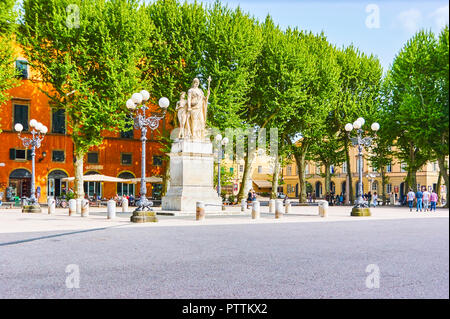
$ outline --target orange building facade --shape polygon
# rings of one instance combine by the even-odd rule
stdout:
[[[48,98],[41,90],[45,84],[39,81],[18,50],[16,66],[22,73],[21,84],[9,91],[11,99],[0,107],[0,139],[2,146],[0,150],[0,197],[4,201],[13,201],[16,197],[30,196],[31,176],[32,164],[30,151],[25,148],[14,129],[15,123],[20,123],[25,126],[21,136],[26,137],[31,137],[30,131],[27,125],[31,119],[35,119],[48,127],[48,132],[45,136],[40,148],[36,150],[35,165],[35,174],[36,192],[39,202],[46,202],[49,196],[62,196],[69,188],[73,188],[73,182],[62,181],[63,177],[74,177],[74,145],[71,139],[67,123],[67,117],[64,111],[51,109]],[[141,151],[140,130],[131,129],[127,132],[111,133],[107,131],[104,135],[104,142],[98,147],[93,147],[84,159],[84,174],[90,174],[97,173],[109,176],[125,178],[141,178]],[[161,176],[164,171],[162,158],[161,145],[158,141],[161,131],[169,129],[168,124],[168,118],[162,120],[158,129],[147,133],[146,162],[146,176]],[[124,195],[139,195],[140,183],[130,184],[99,182],[85,182],[84,189],[89,196],[98,195],[104,198],[112,198],[115,194]],[[163,185],[158,182],[153,184],[147,183],[147,197],[159,198]]]

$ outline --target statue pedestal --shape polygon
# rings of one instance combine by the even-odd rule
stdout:
[[[214,166],[214,159],[212,143],[209,141],[196,141],[180,139],[175,141],[172,145],[170,156],[170,186],[166,195],[162,199],[162,211],[179,211],[196,213],[196,202],[201,201],[205,202],[205,211],[217,211],[221,209],[222,201],[214,188],[213,180]]]

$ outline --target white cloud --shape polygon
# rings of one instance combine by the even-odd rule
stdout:
[[[434,21],[435,25],[439,31],[440,30],[446,25],[449,24],[449,5],[446,5],[437,9],[429,15]]]
[[[403,28],[410,33],[415,33],[419,28],[422,21],[422,14],[420,10],[415,9],[411,9],[409,10],[403,11],[397,16],[398,20]]]

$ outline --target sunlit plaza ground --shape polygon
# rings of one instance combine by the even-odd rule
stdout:
[[[268,212],[268,206],[261,206],[261,218],[253,221],[249,209],[242,214],[240,207],[227,207],[226,215],[207,215],[204,221],[196,221],[194,216],[158,216],[158,223],[134,224],[129,221],[131,213],[122,213],[119,206],[115,219],[107,219],[106,208],[91,208],[90,217],[68,216],[68,210],[59,208],[50,216],[44,207],[42,214],[22,214],[19,209],[0,209],[0,298],[259,298],[449,298],[449,254],[448,209],[438,208],[436,212],[411,212],[405,207],[372,207],[372,217],[350,217],[351,206],[329,207],[329,217],[318,217],[318,206],[293,206],[291,212],[278,219]],[[68,265],[75,265],[79,271],[79,288],[67,288]],[[370,266],[379,269],[379,287],[368,287],[366,282],[371,270]]]

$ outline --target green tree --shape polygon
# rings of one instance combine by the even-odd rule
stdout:
[[[349,195],[350,203],[354,201],[353,185],[351,173],[352,172],[349,151],[352,146],[347,133],[344,128],[347,123],[353,123],[357,118],[362,117],[366,119],[373,119],[377,111],[380,89],[382,81],[382,68],[379,61],[375,56],[362,53],[358,49],[352,46],[336,50],[337,61],[340,68],[339,90],[336,100],[336,107],[332,113],[334,124],[338,128],[339,136],[344,146],[345,154],[345,160],[347,164]]]
[[[23,22],[19,38],[32,67],[38,71],[43,81],[51,85],[51,89],[45,92],[49,96],[52,106],[65,109],[75,149],[75,191],[78,198],[83,197],[83,157],[91,147],[102,143],[103,137],[101,133],[105,130],[116,131],[123,129],[126,123],[126,113],[125,102],[131,93],[140,87],[140,70],[137,66],[142,56],[142,44],[146,41],[145,34],[151,31],[152,25],[138,6],[137,0],[95,0],[90,1],[72,0],[25,0],[23,4],[24,10]]]
[[[16,13],[14,9],[15,0],[0,0],[0,108],[9,98],[8,90],[16,86],[20,83],[16,77],[17,73],[14,64],[15,57],[14,56],[13,37],[16,26],[15,21],[16,17]]]
[[[446,156],[448,156],[449,117],[448,90],[448,26],[441,33],[438,40],[431,31],[420,30],[404,46],[395,58],[389,75],[390,79],[390,97],[387,104],[387,109],[390,119],[389,129],[396,138],[397,154],[407,165],[408,174],[406,180],[407,186],[414,189],[417,184],[416,172],[428,162],[437,159],[445,181],[448,188],[448,177],[446,167]]]

